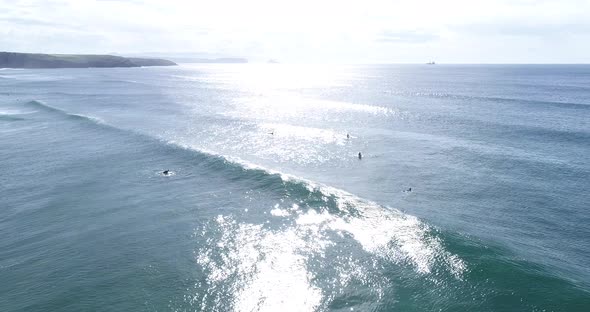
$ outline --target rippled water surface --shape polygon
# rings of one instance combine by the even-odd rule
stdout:
[[[113,69],[0,70],[0,311],[586,311],[590,305],[590,217],[587,209],[590,184],[590,66],[550,65],[495,66],[407,65],[333,66],[267,64],[239,64]]]

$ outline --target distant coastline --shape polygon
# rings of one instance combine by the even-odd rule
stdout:
[[[161,66],[174,66],[178,64],[169,60],[154,58],[129,58],[120,56],[108,55],[92,55],[70,54],[46,54],[28,53],[6,52],[0,52],[0,68],[87,68],[96,67],[100,68],[123,67]]]
[[[242,58],[205,58],[185,57],[172,57],[173,60],[179,63],[215,63],[219,64],[238,63],[248,63],[248,59]]]

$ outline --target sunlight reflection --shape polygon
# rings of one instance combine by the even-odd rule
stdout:
[[[208,75],[205,81],[217,83],[230,84],[232,89],[236,89],[256,93],[263,93],[275,90],[286,89],[312,88],[317,87],[350,86],[355,80],[359,79],[355,70],[355,66],[329,65],[277,64],[245,64],[241,66],[230,65],[226,66],[199,66],[199,69],[207,71]]]

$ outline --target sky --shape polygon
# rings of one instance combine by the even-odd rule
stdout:
[[[404,1],[388,0],[337,1],[333,0],[215,0],[208,1],[171,0],[0,0],[0,51],[51,53],[88,53],[149,54],[160,55],[194,53],[202,56],[221,57],[245,57],[253,61],[277,60],[281,62],[322,63],[422,63],[433,60],[439,63],[590,63],[590,0],[500,0],[496,1],[458,0],[435,1],[423,0]]]

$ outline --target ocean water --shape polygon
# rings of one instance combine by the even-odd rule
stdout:
[[[237,64],[111,69],[0,70],[0,311],[590,311],[590,66],[570,65],[391,65],[333,66],[271,64]]]

